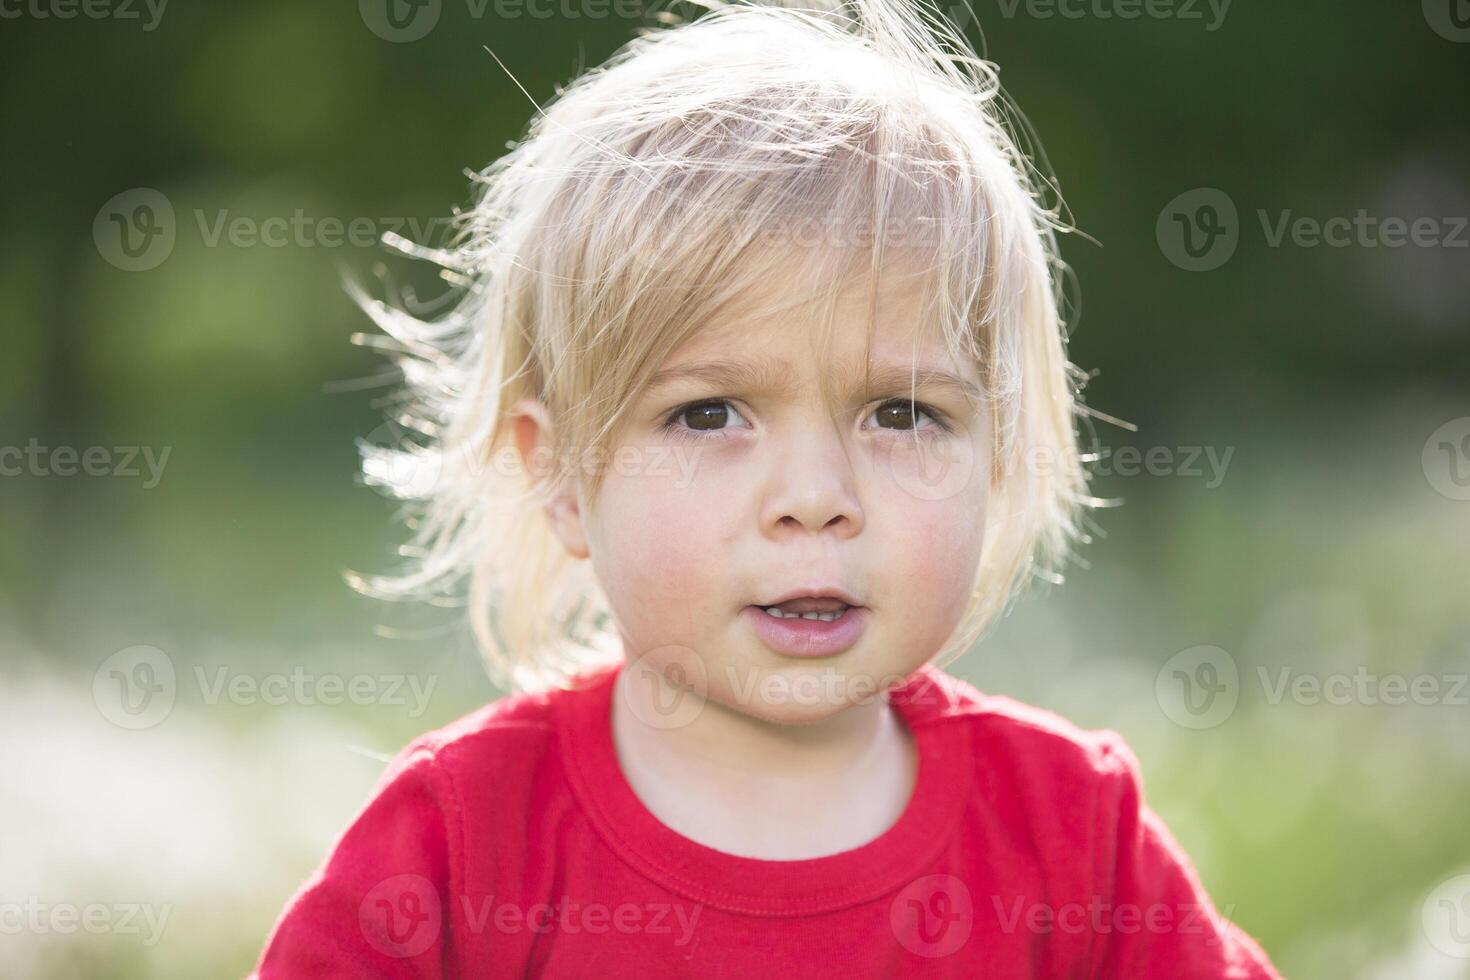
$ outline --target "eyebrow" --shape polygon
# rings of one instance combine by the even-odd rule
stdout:
[[[654,374],[644,389],[648,393],[682,381],[702,382],[720,390],[769,394],[790,394],[796,387],[786,362],[769,356],[760,356],[752,359],[700,361],[661,369]],[[875,389],[906,390],[911,384],[916,388],[948,388],[973,399],[981,399],[982,391],[976,383],[945,369],[923,365],[883,364],[873,366],[869,372],[869,386]],[[861,372],[849,371],[855,391],[861,381]]]

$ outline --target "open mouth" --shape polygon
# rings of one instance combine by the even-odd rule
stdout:
[[[744,608],[745,617],[760,640],[776,653],[797,657],[825,656],[838,653],[854,645],[865,631],[869,614],[868,608],[836,599],[804,597],[772,605],[750,605]]]
[[[849,611],[852,607],[844,603],[838,603],[835,609],[824,611],[784,611],[780,605],[754,607],[777,619],[798,619],[815,620],[825,622],[832,622],[840,618]]]

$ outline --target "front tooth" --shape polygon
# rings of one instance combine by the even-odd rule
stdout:
[[[827,613],[814,612],[802,613],[784,613],[778,607],[766,607],[766,612],[776,618],[800,618],[830,622],[835,621],[845,610]]]

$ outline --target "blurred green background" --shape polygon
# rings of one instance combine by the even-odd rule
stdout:
[[[349,592],[342,570],[383,570],[398,539],[393,504],[355,480],[356,442],[380,427],[385,360],[347,342],[370,325],[342,291],[343,270],[433,309],[437,271],[372,243],[386,229],[433,240],[479,170],[521,134],[533,105],[484,49],[488,45],[537,102],[628,39],[639,22],[610,8],[430,3],[435,20],[394,29],[374,3],[100,4],[29,0],[1,8],[0,448],[0,639],[0,904],[107,908],[111,929],[6,928],[0,975],[46,977],[224,977],[247,973],[281,907],[365,798],[383,760],[411,738],[496,696],[451,610],[383,606]],[[1097,492],[1127,501],[1094,516],[1101,532],[1064,587],[1030,597],[952,670],[976,684],[1124,734],[1143,762],[1148,798],[1192,855],[1210,895],[1294,978],[1470,978],[1470,689],[1457,687],[1470,665],[1470,189],[1470,34],[1464,1],[1164,5],[1133,19],[1119,0],[1064,4],[981,0],[967,26],[1040,136],[1077,224],[1098,243],[1064,238],[1082,300],[1070,354],[1089,371],[1088,403],[1139,428],[1096,427],[1106,446],[1155,452],[1153,466],[1105,461]],[[218,684],[293,676],[406,674],[432,690],[339,703],[221,694]],[[164,656],[177,675],[167,717],[132,715],[108,690]],[[1202,714],[1179,677],[1214,684],[1223,698]],[[163,916],[161,930],[115,918],[125,904]],[[1312,696],[1311,683],[1348,677],[1348,697]],[[1435,694],[1392,703],[1391,676]],[[171,248],[156,228],[159,196],[173,212]],[[90,477],[55,449],[94,450]],[[228,233],[232,222],[281,238],[253,242]],[[1312,226],[1337,218],[1337,238],[1313,243]],[[1422,229],[1397,245],[1388,218]],[[124,250],[117,222],[131,223],[137,255]]]

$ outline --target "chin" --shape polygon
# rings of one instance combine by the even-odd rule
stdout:
[[[773,724],[802,725],[818,723],[858,704],[867,702],[880,695],[882,677],[868,678],[868,672],[855,670],[853,665],[839,656],[804,659],[782,657],[776,662],[753,667],[754,679],[747,676],[736,686],[724,686],[718,691],[711,690],[710,697],[729,709]],[[730,677],[723,667],[714,667],[710,674]]]
[[[822,704],[810,704],[797,702],[770,704],[762,702],[751,704],[735,704],[730,707],[768,724],[795,727],[817,724],[840,713],[851,705],[845,704],[830,705]]]

